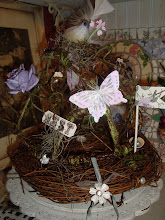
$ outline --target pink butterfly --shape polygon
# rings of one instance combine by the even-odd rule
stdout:
[[[118,104],[122,102],[126,103],[127,101],[123,96],[121,92],[118,90],[119,86],[119,75],[118,71],[115,70],[106,77],[99,88],[99,87],[95,90],[87,90],[79,92],[73,95],[69,98],[69,100],[80,108],[88,108],[89,113],[94,117],[95,122],[98,122],[101,116],[102,117],[106,112],[107,106],[114,105]]]

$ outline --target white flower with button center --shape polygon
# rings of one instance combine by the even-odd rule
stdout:
[[[107,191],[109,188],[109,186],[105,184],[97,183],[95,184],[95,188],[90,188],[90,189],[89,193],[94,196],[91,197],[91,201],[95,202],[93,203],[95,204],[99,202],[101,204],[107,203],[106,202],[106,200],[109,199],[112,194],[108,191]]]
[[[44,155],[43,156],[40,160],[41,164],[48,164],[49,162],[49,157],[46,156],[46,154]]]

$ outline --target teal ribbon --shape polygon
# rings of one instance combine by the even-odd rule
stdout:
[[[95,157],[92,157],[91,159],[94,169],[95,173],[98,183],[102,183],[102,180],[98,165],[97,161]]]
[[[87,213],[86,220],[91,220],[91,211],[94,206],[94,202],[92,201],[87,211]]]
[[[119,219],[119,216],[118,207],[115,199],[114,196],[111,196],[112,200],[112,203],[115,211],[117,215],[117,220]]]
[[[98,183],[102,183],[102,180],[98,165],[97,161],[95,157],[92,157],[91,159],[94,169],[95,173]],[[94,202],[92,201],[87,211],[87,213],[86,220],[91,220],[91,218],[92,212],[91,214],[92,209],[94,206]],[[117,220],[118,220],[119,216],[118,207],[115,199],[114,196],[111,196],[112,199],[112,203],[115,211],[117,215]]]

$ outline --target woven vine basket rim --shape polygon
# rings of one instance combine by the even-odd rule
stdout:
[[[92,200],[89,191],[90,187],[94,186],[96,179],[94,169],[91,164],[87,167],[81,165],[76,165],[70,166],[56,163],[48,165],[41,167],[40,160],[34,157],[30,152],[27,147],[22,148],[20,138],[16,142],[9,146],[9,154],[11,158],[13,165],[20,176],[24,180],[36,191],[40,194],[38,195],[45,197],[58,203],[63,203],[84,202]],[[144,147],[138,150],[136,154],[132,154],[132,156],[135,160],[135,155],[137,156],[136,161],[138,164],[138,155],[144,155],[140,166],[135,169],[134,164],[129,163],[128,157],[121,158],[117,156],[114,160],[115,154],[110,154],[106,151],[105,155],[103,155],[97,158],[101,175],[103,180],[110,180],[105,184],[109,185],[109,191],[113,194],[118,194],[123,193],[131,189],[137,188],[146,185],[155,185],[159,179],[162,173],[163,167],[161,159],[157,151],[147,139],[143,135],[142,137],[145,141]],[[103,163],[102,156],[106,156],[107,153],[110,160]],[[143,185],[140,180],[143,176],[146,181]],[[34,126],[32,132],[36,131],[38,127]],[[111,163],[112,157],[115,162]],[[28,131],[25,136],[29,135]],[[112,175],[115,177],[111,179]],[[18,148],[19,144],[21,146]]]

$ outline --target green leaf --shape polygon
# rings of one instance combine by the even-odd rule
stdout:
[[[152,120],[159,121],[160,121],[160,117],[162,117],[158,114],[156,114],[152,116]]]
[[[149,61],[144,61],[143,63],[143,67],[146,67],[148,62]]]
[[[143,61],[145,58],[145,56],[141,54],[140,57]]]
[[[118,153],[119,153],[119,149],[117,148],[115,148],[115,152]]]
[[[139,58],[141,55],[142,54],[140,49],[139,48],[137,55]]]
[[[149,57],[148,54],[144,53],[144,55],[145,59],[149,61]]]
[[[124,151],[123,154],[126,155],[129,153],[128,149],[125,145],[124,147]]]
[[[129,42],[125,42],[124,41],[123,46],[129,46],[133,43],[131,42],[127,41]]]

